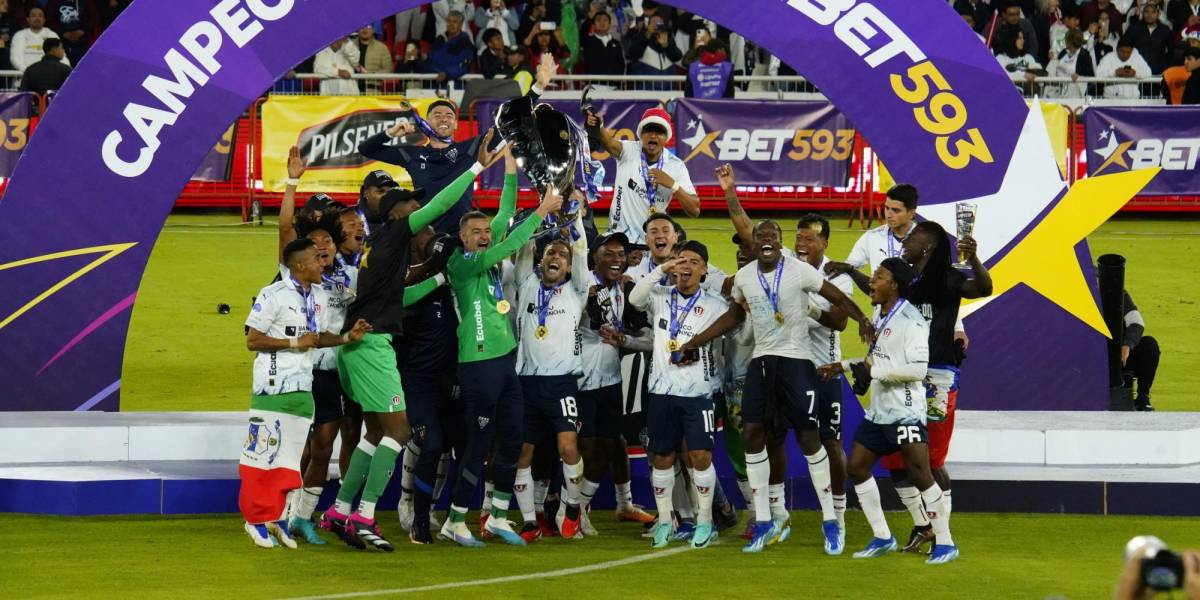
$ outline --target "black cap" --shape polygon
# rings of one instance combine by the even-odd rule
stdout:
[[[647,244],[641,243],[633,243],[628,245],[627,251],[637,251],[646,252],[650,250]]]
[[[379,213],[385,220],[389,212],[399,203],[411,200],[418,200],[424,196],[424,191],[421,187],[411,190],[395,187],[387,191],[380,200],[379,205]]]
[[[376,170],[365,176],[363,183],[363,187],[399,187],[399,184],[386,171],[380,170]]]
[[[457,106],[450,100],[442,98],[434,101],[429,105],[425,112],[426,116],[430,114],[434,108],[441,106],[449,107],[448,108],[457,115],[458,110]]]
[[[906,262],[900,258],[896,257],[890,257],[881,262],[879,266],[891,272],[893,280],[897,282],[897,286],[900,297],[907,298],[911,284],[916,276],[915,270]]]
[[[690,251],[698,254],[707,264],[709,260],[708,250],[704,244],[698,241],[692,241],[684,242],[679,248],[679,252]]]
[[[621,232],[612,232],[596,237],[593,244],[593,251],[597,250],[610,242],[614,240],[618,241],[627,250],[629,250],[631,245],[627,235]]]
[[[303,206],[303,211],[323,211],[339,209],[343,206],[327,194],[322,193],[318,193],[310,196]]]

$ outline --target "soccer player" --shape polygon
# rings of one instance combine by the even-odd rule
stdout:
[[[339,350],[338,371],[347,394],[362,407],[367,432],[353,453],[335,503],[323,514],[322,527],[331,530],[350,545],[357,547],[368,545],[389,552],[395,549],[382,534],[375,520],[375,505],[390,479],[400,452],[411,436],[395,353],[391,344],[393,335],[401,334],[404,305],[414,303],[435,289],[440,283],[430,278],[406,294],[404,278],[409,268],[411,235],[430,224],[456,201],[479,173],[497,159],[505,150],[488,151],[489,134],[480,149],[477,162],[423,207],[418,204],[419,191],[388,190],[377,202],[368,202],[364,208],[370,233],[360,263],[358,292],[348,311],[347,320],[367,319],[376,330],[358,343]],[[362,495],[357,511],[350,515],[352,502],[361,489]]]
[[[711,461],[715,423],[715,412],[712,397],[712,382],[716,367],[708,342],[697,343],[694,335],[712,325],[727,308],[726,300],[702,289],[700,284],[707,271],[708,253],[704,244],[693,241],[682,244],[678,258],[657,267],[650,275],[641,279],[630,293],[629,304],[646,312],[653,325],[653,365],[650,372],[647,424],[652,466],[652,479],[659,520],[653,531],[652,548],[664,548],[672,538],[676,451],[685,440],[695,474],[693,480],[699,499],[696,527],[691,539],[692,548],[705,548],[714,537],[712,510],[716,473]],[[661,286],[656,282],[668,275],[674,276],[673,286]]]
[[[885,223],[866,232],[859,238],[845,262],[830,261],[825,268],[826,272],[832,274],[847,274],[851,276],[858,287],[865,292],[869,291],[869,276],[858,270],[867,267],[872,274],[886,258],[901,256],[903,242],[916,225],[915,221],[919,198],[917,189],[909,184],[901,183],[895,185],[887,191],[884,205]]]
[[[951,479],[944,465],[952,435],[958,395],[958,367],[963,356],[955,340],[955,331],[961,299],[985,297],[992,293],[991,275],[976,255],[976,242],[970,237],[958,241],[959,252],[969,256],[972,274],[969,278],[951,266],[949,237],[940,225],[930,220],[917,225],[904,243],[902,259],[913,267],[917,278],[912,284],[909,302],[917,308],[928,324],[929,367],[925,383],[928,402],[928,448],[930,468],[944,495],[944,517],[949,520],[951,513]],[[897,493],[914,519],[914,528],[903,550],[917,553],[925,543],[932,541],[936,533],[921,507],[921,497],[911,480],[904,478],[906,461],[902,455],[894,454],[883,458],[882,465],[892,471]]]
[[[282,251],[282,261],[288,272],[287,277],[260,290],[247,321],[246,348],[256,353],[253,372],[253,393],[249,414],[249,430],[242,452],[239,467],[240,480],[239,506],[245,521],[244,529],[257,546],[268,548],[281,544],[291,548],[297,547],[283,518],[288,494],[302,485],[299,464],[314,412],[313,371],[317,348],[326,348],[360,340],[372,327],[359,318],[344,335],[328,331],[328,297],[322,287],[322,268],[315,241],[305,238],[289,242]]]
[[[499,263],[526,244],[546,216],[559,211],[563,197],[551,187],[543,197],[539,207],[502,241],[492,246],[493,229],[503,229],[504,224],[489,220],[484,213],[470,212],[463,216],[459,235],[464,247],[451,256],[447,270],[461,320],[458,330],[459,352],[459,379],[468,432],[466,446],[458,468],[450,512],[439,534],[443,538],[471,548],[484,544],[474,539],[465,522],[468,505],[483,475],[482,468],[484,456],[490,451],[494,480],[494,492],[486,529],[511,545],[525,545],[525,540],[507,524],[507,511],[512,495],[516,466],[522,448],[523,400],[515,369],[515,340],[508,314],[513,308],[501,285]]]
[[[769,455],[783,456],[786,429],[796,428],[798,443],[808,459],[813,485],[822,508],[826,553],[840,554],[839,533],[830,490],[831,476],[828,456],[818,434],[819,419],[816,403],[816,376],[808,341],[809,292],[816,292],[860,323],[860,333],[866,336],[871,324],[854,303],[806,262],[785,258],[782,251],[782,231],[777,222],[761,221],[753,230],[757,261],[738,270],[731,292],[735,301],[713,325],[682,347],[687,351],[730,331],[746,320],[748,307],[755,343],[753,359],[748,369],[743,397],[742,413],[745,435],[747,472],[755,505],[756,530],[744,552],[760,552],[772,539],[786,540],[790,533],[790,519],[785,506],[783,485],[786,472],[782,461],[768,464]]]
[[[578,379],[584,371],[579,340],[579,325],[590,286],[586,240],[583,236],[582,218],[567,227],[579,238],[572,242],[560,237],[546,243],[536,269],[534,265],[535,241],[529,241],[522,248],[516,261],[518,346],[516,366],[524,402],[524,442],[517,465],[517,475],[523,483],[518,501],[525,523],[521,538],[527,541],[538,538],[540,531],[533,504],[532,465],[536,446],[552,439],[562,460],[563,482],[566,492],[562,499],[558,529],[565,540],[579,535],[581,509],[580,484],[584,475],[584,464],[578,448],[578,432],[581,426],[578,403]]]
[[[906,299],[910,291],[909,283],[917,274],[900,258],[890,258],[883,261],[871,279],[869,295],[876,308],[874,315],[874,332],[865,361],[847,361],[823,365],[819,371],[825,379],[847,372],[854,373],[856,389],[869,381],[871,399],[866,416],[856,433],[849,466],[855,489],[874,536],[863,550],[854,554],[854,558],[872,558],[896,550],[897,542],[890,532],[882,507],[878,487],[870,471],[878,457],[898,451],[906,458],[908,477],[920,490],[920,495],[937,538],[937,544],[926,564],[939,564],[955,560],[958,556],[943,507],[943,493],[929,471],[924,384],[929,356],[929,329],[919,310]]]
[[[603,118],[595,112],[588,112],[586,124],[590,138],[600,140],[602,147],[617,160],[614,184],[615,190],[610,210],[609,232],[623,232],[633,244],[645,243],[647,231],[643,227],[649,216],[666,213],[672,200],[678,201],[685,214],[696,218],[700,213],[699,200],[683,160],[666,150],[666,144],[672,137],[672,126],[669,115],[661,108],[646,109],[637,127],[638,141],[622,141],[617,139],[613,130],[604,128]]]

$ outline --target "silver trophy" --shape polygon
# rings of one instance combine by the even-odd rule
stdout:
[[[972,237],[977,215],[977,205],[969,203],[956,203],[956,234],[958,241],[968,237]],[[968,268],[970,255],[965,255],[961,250],[958,253],[959,258],[958,262],[953,265],[957,268]]]

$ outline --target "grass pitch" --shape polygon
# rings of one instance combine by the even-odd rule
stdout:
[[[396,524],[395,512],[380,513],[385,535],[396,535],[397,552],[356,551],[327,536],[327,546],[264,550],[253,546],[236,516],[57,518],[6,515],[5,561],[0,561],[0,589],[10,598],[90,597],[153,598],[204,597],[286,598],[403,589],[412,593],[363,594],[364,598],[410,596],[425,598],[491,597],[554,598],[1003,598],[1109,598],[1121,565],[1123,545],[1134,535],[1156,532],[1179,550],[1200,537],[1200,524],[1195,519],[954,513],[951,526],[963,556],[956,563],[930,568],[917,555],[895,554],[871,560],[824,556],[820,545],[819,512],[793,512],[793,538],[758,555],[744,555],[734,529],[722,536],[714,546],[628,564],[604,564],[664,552],[651,549],[634,524],[617,524],[607,510],[592,517],[601,535],[583,540],[543,539],[524,549],[493,543],[482,549],[464,549],[442,541],[428,548],[409,545]],[[847,514],[849,550],[861,549],[871,534],[860,511]],[[422,587],[484,580],[510,576],[508,582],[429,590]],[[898,538],[911,527],[907,514],[888,514],[893,531]],[[532,579],[519,577],[590,566],[596,570]]]
[[[238,217],[230,214],[172,215],[154,248],[134,309],[124,363],[122,410],[144,411],[245,410],[249,393],[252,356],[245,348],[242,324],[253,296],[275,276],[276,227],[237,226]],[[1159,340],[1163,357],[1151,400],[1159,410],[1200,411],[1195,392],[1200,386],[1200,349],[1191,342],[1196,324],[1200,322],[1200,282],[1189,265],[1200,250],[1200,221],[1177,217],[1153,220],[1122,218],[1108,222],[1089,239],[1094,256],[1115,251],[1128,259],[1126,285],[1146,320],[1148,333]],[[713,262],[729,273],[735,268],[730,225],[725,218],[681,219],[691,238],[703,241],[710,249]],[[834,216],[829,257],[845,257],[862,230],[848,229],[843,216]],[[843,336],[847,356],[863,355],[864,350],[855,336]],[[230,304],[231,314],[218,315],[217,304]],[[853,296],[866,309],[868,302],[863,293]]]

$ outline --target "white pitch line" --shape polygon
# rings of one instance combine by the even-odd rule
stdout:
[[[690,545],[667,550],[584,566],[530,574],[507,576],[481,580],[454,582],[417,587],[385,589],[380,590],[290,598],[285,600],[329,600],[387,595],[395,595],[508,583],[573,575],[639,563],[675,555],[691,550]]]

